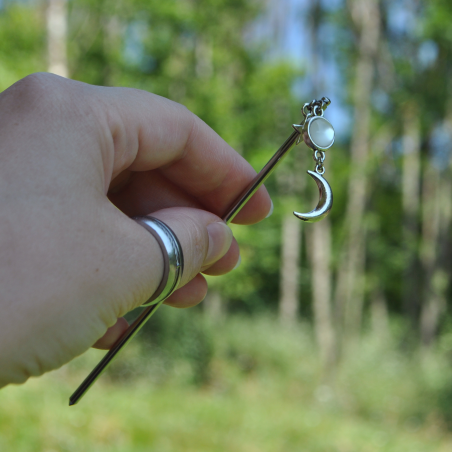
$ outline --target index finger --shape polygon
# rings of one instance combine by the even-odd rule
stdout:
[[[114,148],[114,161],[112,167],[112,178],[127,168],[132,171],[147,171],[159,168],[162,174],[174,184],[195,198],[208,210],[222,217],[237,197],[254,177],[256,173],[249,163],[230,146],[202,120],[181,105],[159,96],[142,91],[125,88],[100,88],[103,92],[104,104],[107,109],[108,126],[113,138]],[[265,188],[261,187],[234,221],[238,223],[247,224],[259,221],[267,215],[271,208],[271,200]]]

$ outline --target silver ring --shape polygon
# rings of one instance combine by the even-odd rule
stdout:
[[[141,306],[147,306],[160,303],[169,297],[176,289],[181,279],[183,271],[184,263],[182,248],[174,232],[164,223],[156,218],[149,216],[142,216],[131,218],[152,234],[159,244],[163,255],[164,263],[164,270],[162,279],[157,289],[151,298]]]

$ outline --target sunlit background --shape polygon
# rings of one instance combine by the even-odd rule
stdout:
[[[290,212],[311,210],[318,202],[315,184],[304,172],[315,167],[307,146],[299,145],[267,183],[275,205],[274,214],[259,225],[233,228],[241,247],[242,265],[229,275],[210,279],[207,299],[198,307],[181,311],[163,306],[138,338],[134,340],[78,406],[68,408],[68,397],[104,353],[92,350],[60,370],[20,387],[8,387],[0,392],[0,451],[243,452],[439,452],[452,450],[452,324],[450,316],[452,250],[451,235],[452,205],[451,152],[452,116],[452,3],[448,0],[194,0],[4,0],[0,2],[0,91],[32,72],[47,71],[92,84],[131,87],[147,90],[180,102],[202,118],[259,170],[301,119],[300,106],[325,95],[333,100],[325,115],[336,127],[337,143],[327,152],[325,176],[334,190],[334,207],[329,217],[318,224],[302,224]]]

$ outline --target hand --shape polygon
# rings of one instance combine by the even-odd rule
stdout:
[[[162,277],[163,259],[159,245],[150,233],[128,217],[151,214],[165,222],[178,236],[184,252],[185,268],[181,286],[165,303],[179,307],[193,306],[204,298],[208,286],[200,272],[215,275],[226,273],[235,266],[239,256],[239,250],[230,230],[220,218],[255,174],[251,166],[203,122],[181,105],[155,95],[132,89],[96,87],[46,74],[34,74],[18,82],[0,95],[0,309],[0,387],[10,383],[17,383],[59,367],[91,347],[109,348],[128,326],[122,315],[148,300],[158,286]],[[234,220],[241,224],[251,224],[264,218],[270,210],[271,202],[265,189],[261,188]]]

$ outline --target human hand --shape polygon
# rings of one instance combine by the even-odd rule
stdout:
[[[230,230],[220,218],[255,174],[251,166],[202,121],[179,104],[146,92],[130,89],[97,87],[64,79],[50,74],[34,74],[18,82],[0,95],[0,250],[0,387],[10,383],[17,383],[59,367],[94,345],[108,349],[128,327],[122,315],[147,301],[159,285],[163,272],[163,259],[159,245],[151,234],[128,217],[150,214],[165,222],[178,236],[184,253],[185,267],[180,287],[165,303],[179,307],[193,306],[204,298],[208,286],[200,272],[217,275],[230,271],[238,260],[239,250]],[[271,200],[262,186],[233,221],[240,224],[251,224],[264,218],[270,210]]]

